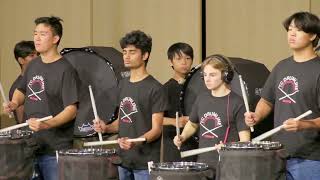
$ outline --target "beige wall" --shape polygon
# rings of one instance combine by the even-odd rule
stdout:
[[[283,20],[295,12],[300,11],[311,11],[320,15],[320,0],[259,0],[261,1],[243,0],[238,1],[230,0],[207,0],[207,17],[207,55],[218,53],[224,54],[228,56],[240,57],[258,61],[266,65],[271,70],[279,60],[290,56],[290,51],[288,48],[286,38],[286,32],[282,25]]]
[[[16,42],[23,40],[32,40],[32,37],[34,25],[33,21],[36,17],[54,15],[61,17],[64,21],[64,34],[61,42],[60,49],[67,47],[80,47],[89,45],[106,46],[111,46],[120,50],[119,45],[119,40],[125,33],[136,29],[140,29],[151,35],[153,39],[153,47],[150,60],[148,66],[150,73],[163,83],[172,76],[172,70],[169,65],[166,55],[167,48],[173,43],[180,41],[186,42],[193,46],[195,51],[195,64],[201,61],[201,17],[201,1],[189,0],[87,0],[0,0],[0,20],[1,24],[0,33],[0,81],[4,84],[5,93],[8,94],[10,86],[17,76],[20,70],[14,59],[12,50]],[[2,115],[2,126],[13,123],[13,121],[6,121],[7,117]]]

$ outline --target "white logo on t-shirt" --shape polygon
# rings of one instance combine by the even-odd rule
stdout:
[[[202,118],[201,116],[200,122],[200,126],[205,129],[205,132],[204,132],[200,135],[205,138],[214,139],[212,138],[217,138],[219,137],[214,131],[222,127],[221,119],[220,118],[216,112],[208,112],[204,114]],[[211,130],[210,128],[211,126]]]
[[[281,92],[283,95],[283,96],[279,98],[279,102],[280,101],[286,104],[296,103],[292,96],[298,92],[299,92],[298,86],[298,82],[297,78],[296,78],[292,76],[288,76],[284,78],[283,79],[279,84],[278,88]]]
[[[125,123],[133,123],[132,116],[134,114],[138,112],[137,110],[137,106],[133,99],[130,97],[126,97],[124,98],[123,98],[120,104],[120,115],[122,114],[124,115],[120,117],[120,120]]]
[[[35,101],[41,101],[42,99],[40,97],[41,93],[45,91],[45,87],[44,78],[40,75],[36,75],[29,81],[28,86],[27,84],[29,91],[30,89],[30,94],[28,96],[29,99]]]

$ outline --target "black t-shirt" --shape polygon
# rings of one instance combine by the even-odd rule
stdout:
[[[55,116],[61,112],[67,106],[78,103],[77,84],[77,79],[76,72],[68,61],[63,58],[51,63],[43,63],[40,56],[31,62],[28,67],[18,88],[25,96],[25,102],[24,106],[27,119],[32,118],[41,118],[50,115]],[[40,148],[38,152],[40,154],[53,154],[56,150],[68,148],[72,148],[73,126],[73,120],[59,127],[41,131],[34,133],[34,135]]]
[[[186,158],[181,159],[180,152],[174,144],[173,139],[176,135],[176,127],[171,125],[165,125],[167,126],[163,126],[163,158],[164,162],[190,161],[196,161],[197,156],[193,156]],[[179,116],[182,116],[182,112],[180,108],[180,94],[183,88],[183,84],[179,84],[176,80],[171,78],[171,79],[164,84],[164,87],[166,91],[168,96],[169,108],[165,113],[164,116],[167,117],[172,118],[176,118],[176,112],[179,112]],[[198,143],[196,141],[194,137],[192,137],[187,140],[182,146],[180,150],[183,151],[192,149],[196,149],[198,147]],[[182,132],[182,129],[179,131]]]
[[[11,101],[15,90],[17,89],[19,84],[21,83],[23,76],[19,75],[12,85],[9,92],[9,100]],[[14,117],[17,123],[19,123],[16,111],[12,112],[14,113]],[[24,113],[23,117],[23,121],[27,120],[26,119],[26,114]]]
[[[274,104],[274,125],[277,126],[282,125],[284,121],[290,118],[294,118],[311,109],[313,113],[305,118],[303,119],[311,119],[320,117],[320,58],[318,57],[305,62],[297,62],[293,60],[293,57],[286,58],[288,59],[283,60],[276,65],[267,80],[263,89],[261,97]],[[304,130],[297,132],[290,132],[282,131],[273,136],[272,139],[281,142],[292,157],[296,157],[315,160],[320,160],[320,131],[316,130]]]
[[[196,100],[192,108],[191,113],[189,117],[191,122],[199,124],[200,129],[199,134],[199,147],[201,148],[214,146],[215,144],[219,144],[220,141],[225,142],[234,142],[239,141],[239,136],[238,132],[245,130],[249,130],[245,123],[244,119],[245,107],[242,98],[238,95],[231,91],[227,96],[220,97],[216,97],[212,96],[210,92],[205,92],[199,95]],[[198,161],[207,163],[212,166],[216,166],[218,159],[218,153],[215,151],[211,152],[205,153],[198,155]]]
[[[128,78],[123,79],[119,84],[120,90],[119,101],[120,99],[119,122],[119,137],[137,138],[141,136],[152,128],[152,114],[156,113],[163,112],[167,109],[168,105],[165,92],[162,85],[155,79],[150,75],[144,79],[138,82],[131,83]],[[122,160],[122,166],[133,169],[147,169],[147,162],[150,161],[159,162],[160,152],[160,136],[159,139],[152,142],[136,146],[129,150],[124,150],[120,149],[119,155]]]

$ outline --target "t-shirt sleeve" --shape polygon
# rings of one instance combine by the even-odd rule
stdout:
[[[62,86],[62,91],[61,89],[62,94],[62,98],[64,107],[66,107],[70,105],[78,103],[78,93],[77,88],[79,84],[79,80],[80,81],[75,71],[70,69],[71,70],[66,70],[63,75]]]
[[[151,99],[152,105],[152,113],[165,112],[167,109],[168,111],[168,101],[167,94],[163,86],[161,85],[162,86],[154,91],[153,92],[151,96],[152,100]]]
[[[192,107],[191,111],[189,115],[189,120],[194,123],[199,123],[198,111],[199,105],[199,100],[200,102],[199,97],[199,95],[196,99],[195,103],[192,105]]]
[[[275,103],[275,90],[276,80],[277,68],[278,70],[277,65],[272,71],[269,76],[267,80],[264,85],[261,96],[263,98],[269,102],[273,104]]]
[[[236,106],[234,114],[234,119],[235,117],[237,130],[238,132],[240,131],[247,130],[250,128],[245,124],[244,115],[244,114],[246,110],[245,111],[245,106],[243,102],[240,100],[243,100],[239,98],[239,102],[234,106]]]

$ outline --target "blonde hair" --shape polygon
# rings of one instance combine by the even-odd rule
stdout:
[[[228,57],[221,55],[213,55],[206,57],[206,58],[202,64],[201,68],[202,70],[203,71],[205,67],[209,65],[214,68],[220,70],[221,72],[225,72],[228,71],[228,68],[233,68],[231,67],[230,66],[230,61]],[[225,61],[227,62],[224,62]]]

